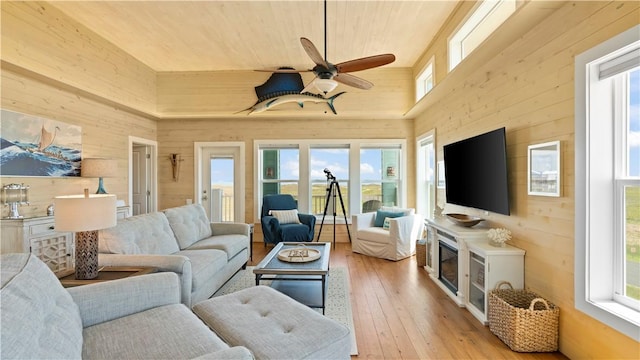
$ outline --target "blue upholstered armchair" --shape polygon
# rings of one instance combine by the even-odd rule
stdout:
[[[283,241],[290,242],[309,242],[313,240],[316,219],[314,215],[297,213],[297,204],[294,198],[288,194],[280,194],[276,195],[268,195],[263,197],[261,217],[261,222],[265,246],[267,243],[276,244]]]

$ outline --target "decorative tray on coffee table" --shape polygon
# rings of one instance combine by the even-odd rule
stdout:
[[[297,247],[293,248],[285,249],[280,251],[277,256],[279,260],[287,262],[310,262],[318,259],[322,256],[319,250],[305,247]]]

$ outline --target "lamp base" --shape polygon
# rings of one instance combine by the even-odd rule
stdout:
[[[106,190],[105,190],[103,182],[103,178],[101,176],[99,179],[99,184],[98,188],[96,192],[96,194],[107,194]]]
[[[75,262],[75,278],[79,280],[95,279],[98,275],[98,231],[85,231],[83,232],[76,232],[75,241],[75,253],[76,257]]]

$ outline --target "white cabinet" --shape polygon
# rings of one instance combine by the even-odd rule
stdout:
[[[480,227],[470,228],[457,225],[442,217],[437,217],[432,219],[427,219],[427,226],[428,238],[432,238],[432,260],[433,264],[430,276],[439,287],[460,307],[464,307],[466,303],[466,284],[467,280],[466,273],[468,254],[466,247],[466,242],[474,240],[486,240],[488,229]]]
[[[487,236],[488,229],[477,226],[469,228],[456,225],[443,218],[427,219],[427,239],[431,239],[431,251],[432,265],[426,267],[432,280],[460,307],[465,307],[483,324],[487,325],[488,293],[501,281],[509,281],[515,289],[524,288],[524,259],[525,251],[508,245],[504,247],[495,247],[489,244]]]
[[[30,252],[38,257],[49,266],[54,273],[67,273],[73,271],[74,267],[74,249],[73,234],[70,232],[55,232],[54,216],[44,216],[40,217],[17,219],[4,219],[0,220],[2,236],[0,247],[0,253]]]
[[[425,221],[425,231],[426,235],[425,237],[426,245],[425,243],[426,249],[426,264],[425,268],[430,275],[434,272],[434,246],[437,242],[437,238],[436,229],[430,226],[428,221]]]
[[[55,221],[54,216],[37,217],[17,219],[0,219],[1,230],[0,253],[30,252],[38,257],[49,266],[54,273],[59,274],[67,274],[73,271],[75,267],[75,255],[74,234],[70,232],[59,232],[55,231]],[[130,207],[126,206],[117,207],[117,219],[122,219],[130,216]]]
[[[524,288],[524,259],[525,251],[508,245],[504,247],[495,247],[491,245],[486,241],[471,241],[467,243],[468,255],[468,267],[467,300],[466,307],[474,316],[484,324],[488,324],[487,316],[489,291],[493,290],[500,281],[508,281],[516,289],[520,289]]]

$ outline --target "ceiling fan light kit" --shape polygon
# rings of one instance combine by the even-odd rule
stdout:
[[[323,95],[311,93],[312,88],[316,88],[325,95],[335,89],[339,83],[360,89],[367,90],[373,87],[373,83],[348,73],[365,70],[386,65],[395,61],[395,56],[391,54],[382,54],[345,61],[334,65],[327,60],[327,1],[324,0],[324,58],[310,40],[304,37],[300,38],[301,45],[315,65],[312,70],[297,70],[287,67],[282,67],[276,70],[268,70],[273,74],[267,82],[255,88],[258,99],[257,103],[243,111],[249,110],[249,114],[264,111],[282,103],[295,102],[302,108],[305,101],[320,102],[326,102],[333,113],[337,114],[333,105],[333,100],[345,92],[341,92],[326,99]],[[315,78],[306,86],[302,86],[301,72],[314,72]],[[295,83],[291,83],[291,79],[295,79]]]
[[[326,94],[332,91],[336,88],[338,84],[336,80],[329,79],[315,78],[314,83],[315,87],[320,91]]]

